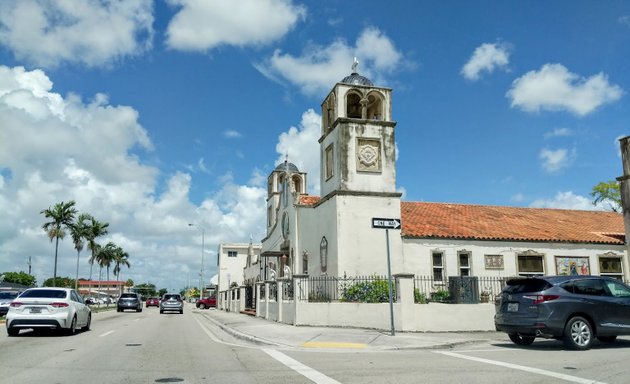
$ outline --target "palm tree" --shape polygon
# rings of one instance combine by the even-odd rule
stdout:
[[[113,270],[114,275],[117,277],[117,281],[119,281],[119,277],[121,269],[121,266],[125,266],[129,268],[130,264],[128,260],[129,256],[130,255],[121,248],[122,247],[117,247],[114,257],[114,260],[115,266]]]
[[[75,290],[78,289],[78,278],[79,266],[80,254],[84,247],[84,239],[86,239],[88,227],[85,221],[90,219],[92,217],[88,214],[83,213],[79,216],[74,224],[70,227],[70,231],[72,239],[73,239],[74,247],[77,251],[77,262],[76,269],[75,286]]]
[[[94,261],[96,261],[96,258],[99,246],[96,242],[96,238],[104,235],[108,233],[107,227],[108,229],[109,224],[105,222],[100,222],[93,217],[90,217],[90,222],[88,225],[88,229],[86,238],[88,247],[91,251],[91,256],[89,260],[90,266],[90,282],[92,279],[92,269]]]
[[[108,242],[105,247],[102,247],[98,253],[97,260],[100,267],[106,267],[107,273],[107,281],[109,281],[109,269],[112,263],[115,259],[115,255],[117,251],[118,247],[112,242]]]
[[[71,228],[77,210],[74,208],[75,200],[71,200],[65,204],[63,201],[54,205],[54,206],[40,212],[42,214],[47,218],[51,219],[51,221],[44,223],[42,227],[47,233],[50,240],[56,239],[55,248],[54,268],[53,281],[53,286],[56,286],[58,247],[59,239],[63,239],[65,237],[65,233],[64,229]]]

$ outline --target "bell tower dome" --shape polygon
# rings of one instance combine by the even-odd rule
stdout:
[[[351,73],[335,85],[322,104],[322,117],[321,136],[319,140],[321,153],[321,174],[320,187],[322,197],[341,191],[375,193],[396,193],[395,140],[395,130],[396,122],[392,121],[391,100],[392,89],[375,86],[370,80],[357,72],[358,62],[355,57]]]

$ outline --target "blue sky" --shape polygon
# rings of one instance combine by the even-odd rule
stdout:
[[[201,236],[188,222],[205,228],[205,277],[216,273],[216,249],[220,242],[259,242],[265,235],[266,177],[285,156],[308,174],[310,194],[319,195],[319,145],[320,103],[336,83],[350,73],[353,56],[359,59],[358,71],[378,85],[393,88],[393,108],[398,152],[397,185],[405,200],[594,210],[589,193],[596,183],[622,175],[618,139],[629,134],[630,46],[630,3],[581,1],[389,1],[300,1],[278,0],[207,1],[178,0],[64,1],[1,1],[0,7],[0,271],[27,271],[29,255],[39,283],[52,276],[54,248],[41,227],[45,219],[39,212],[60,201],[76,200],[78,209],[110,224],[110,234],[102,239],[124,247],[133,266],[121,276],[175,290],[199,280]],[[68,237],[60,244],[59,276],[75,276],[76,254]],[[79,277],[89,277],[88,253],[83,252]]]

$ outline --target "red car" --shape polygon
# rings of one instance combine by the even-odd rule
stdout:
[[[197,301],[196,306],[197,308],[204,309],[211,307],[216,307],[216,297],[206,297],[208,298],[203,298]]]
[[[157,297],[151,297],[146,300],[146,307],[154,306],[159,307],[159,301]]]

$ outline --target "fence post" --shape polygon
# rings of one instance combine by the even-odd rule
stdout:
[[[277,312],[278,310],[277,317],[277,321],[281,323],[282,322],[282,318],[284,295],[284,279],[277,279],[276,282],[276,290]]]
[[[262,313],[260,309],[261,302],[260,297],[260,293],[262,284],[265,284],[262,282],[256,282],[255,285],[256,295],[255,293],[256,301],[256,317],[261,317],[262,315]]]
[[[238,300],[239,306],[238,311],[239,313],[245,310],[245,303],[246,299],[245,294],[246,286],[243,285],[238,288],[239,290],[239,302]]]
[[[396,284],[396,296],[399,310],[397,318],[395,322],[396,324],[396,329],[403,331],[413,330],[414,324],[414,286],[413,281],[414,275],[405,273],[393,274]]]
[[[308,303],[309,296],[309,292],[308,275],[302,274],[297,275],[293,275],[294,297],[294,318],[293,325],[299,325],[301,324],[299,316],[302,305]]]
[[[265,286],[265,314],[264,318],[268,320],[269,318],[269,307],[270,287],[270,281],[266,281],[264,282]]]

